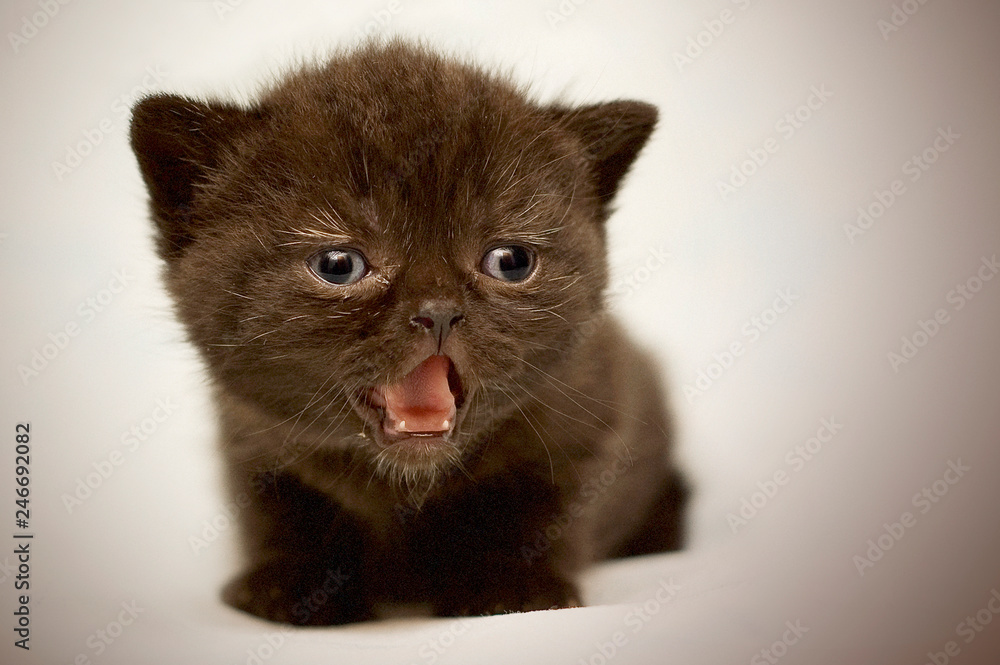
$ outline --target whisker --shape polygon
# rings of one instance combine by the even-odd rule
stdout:
[[[517,400],[503,387],[497,386],[500,392],[509,398],[514,406],[521,414],[525,421],[537,435],[547,455],[550,467],[551,482],[555,485],[555,477],[554,464],[551,452],[545,442],[545,437],[541,434],[521,407]]]

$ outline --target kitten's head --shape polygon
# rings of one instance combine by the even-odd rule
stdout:
[[[601,313],[606,274],[603,222],[620,180],[653,130],[656,108],[634,101],[575,107],[536,104],[505,79],[433,54],[400,42],[364,48],[287,78],[248,108],[163,95],[146,98],[133,109],[132,142],[149,192],[168,284],[181,316],[220,390],[288,426],[310,447],[351,447],[366,451],[375,467],[399,480],[431,475],[458,461],[488,426],[524,407],[573,362],[578,328]]]

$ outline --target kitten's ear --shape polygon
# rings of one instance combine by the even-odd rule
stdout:
[[[597,195],[604,206],[615,196],[621,180],[654,130],[658,115],[656,107],[647,103],[635,101],[615,101],[575,108],[553,107],[548,110],[561,126],[576,134],[583,142],[586,154],[592,165]]]
[[[259,121],[261,114],[226,104],[198,102],[174,95],[160,94],[143,98],[133,109],[130,132],[131,146],[137,157],[142,175],[150,194],[153,216],[160,232],[159,249],[165,259],[176,255],[193,240],[196,224],[191,208],[197,182],[205,179],[209,170],[217,166],[222,152],[234,139]]]

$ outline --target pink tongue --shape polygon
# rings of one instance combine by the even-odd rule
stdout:
[[[386,387],[383,392],[386,404],[386,428],[401,432],[443,432],[449,430],[454,421],[456,410],[455,399],[449,388],[448,379],[450,359],[443,355],[432,355],[424,361],[397,383]]]

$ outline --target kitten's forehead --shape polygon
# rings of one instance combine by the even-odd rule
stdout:
[[[456,234],[481,237],[515,236],[541,244],[551,238],[553,215],[562,218],[568,203],[583,193],[583,162],[576,145],[545,112],[507,81],[431,55],[407,51],[407,57],[395,61],[391,50],[371,58],[360,56],[332,63],[317,76],[312,76],[273,92],[267,103],[282,113],[266,153],[273,177],[296,172],[297,187],[309,199],[304,224],[333,241],[339,238],[373,239],[386,234],[422,245],[443,243]]]
[[[301,152],[320,152],[333,159],[332,166],[349,174],[363,194],[371,187],[400,185],[416,180],[428,185],[427,178],[479,176],[482,187],[491,183],[483,179],[506,168],[508,176],[549,166],[559,167],[575,151],[567,134],[511,80],[418,48],[397,44],[382,48],[368,47],[290,79],[267,96],[263,104],[281,114],[275,128]]]

